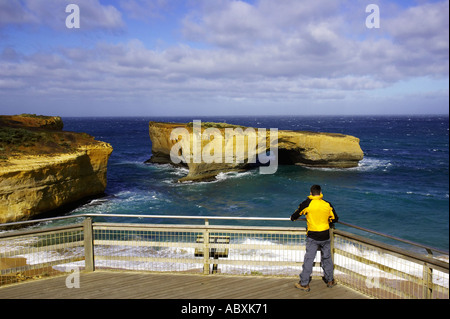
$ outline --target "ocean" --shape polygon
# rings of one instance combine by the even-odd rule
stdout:
[[[110,143],[114,149],[108,164],[108,183],[105,196],[71,210],[68,214],[97,213],[122,214],[152,214],[156,215],[289,217],[306,197],[312,184],[321,184],[325,200],[333,204],[341,221],[444,250],[449,250],[449,116],[293,116],[197,117],[135,117],[63,118],[65,130],[90,133],[98,140]],[[279,166],[277,172],[271,175],[260,174],[258,169],[245,172],[220,174],[215,181],[195,183],[177,183],[178,179],[187,174],[187,170],[166,165],[148,164],[143,163],[151,157],[151,143],[148,130],[149,120],[171,122],[191,122],[195,120],[220,122],[255,127],[349,134],[359,138],[364,157],[358,167],[346,169],[312,168],[293,166]],[[228,224],[248,223],[243,221],[231,220]],[[272,222],[265,221],[260,223],[267,225]],[[291,227],[290,221],[283,224]]]

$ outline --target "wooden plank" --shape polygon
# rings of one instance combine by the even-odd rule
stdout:
[[[91,272],[81,272],[80,277],[80,288],[66,288],[66,276],[62,276],[45,279],[29,281],[0,287],[0,299],[81,299],[85,298],[94,299],[199,299],[285,299],[348,298],[355,299],[366,298],[365,296],[339,284],[331,289],[326,287],[321,279],[313,279],[311,283],[311,292],[304,292],[295,288],[294,284],[298,279],[294,277],[266,277],[186,274],[106,271],[98,271]]]

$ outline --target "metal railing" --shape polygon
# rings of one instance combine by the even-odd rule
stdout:
[[[93,271],[97,269],[166,272],[184,272],[209,274],[291,276],[299,276],[305,251],[306,231],[305,227],[248,226],[213,225],[209,222],[220,220],[238,220],[242,223],[258,221],[273,222],[287,222],[288,218],[197,216],[85,214],[5,224],[1,228],[22,227],[27,224],[43,225],[44,227],[10,230],[0,233],[0,286],[23,280],[70,273],[74,268],[86,271]],[[341,222],[347,229],[378,235],[410,248],[405,248],[339,229],[332,229],[332,246],[336,280],[340,283],[375,298],[449,298],[449,275],[448,252],[397,238],[349,224]],[[139,223],[118,223],[104,222],[109,218],[137,218]],[[319,251],[316,257],[313,277],[322,277]],[[179,220],[192,220],[199,224],[181,224]],[[178,219],[177,223],[161,223],[161,220]],[[44,225],[49,222],[66,224],[58,226]],[[143,220],[156,220],[157,223],[143,223]]]

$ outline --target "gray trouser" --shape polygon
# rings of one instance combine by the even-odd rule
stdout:
[[[303,287],[309,284],[315,257],[317,252],[320,248],[321,254],[321,266],[324,272],[324,278],[327,283],[333,280],[333,268],[334,270],[333,262],[331,256],[331,250],[330,239],[323,241],[317,241],[308,237],[306,239],[306,253],[305,253],[302,271],[300,275],[300,283]]]

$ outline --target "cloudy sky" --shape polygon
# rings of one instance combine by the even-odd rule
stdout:
[[[243,115],[412,114],[448,114],[449,92],[449,1],[305,0],[254,0],[250,1],[212,0],[0,0],[0,114],[32,113],[67,116]],[[77,4],[80,10],[80,28],[67,28],[66,20],[73,12],[66,12],[67,4]],[[365,12],[370,3],[379,7],[379,28],[367,28],[377,19],[374,11]]]

